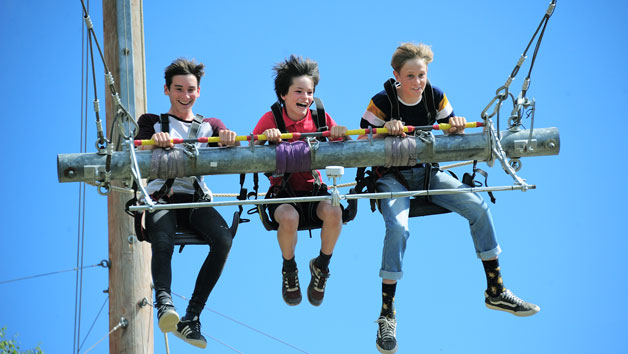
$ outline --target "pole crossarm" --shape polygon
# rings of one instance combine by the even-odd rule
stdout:
[[[197,158],[183,161],[186,175],[192,176],[197,175],[256,173],[274,173],[277,167],[275,145],[252,145],[248,146],[225,148],[201,148]],[[490,161],[493,156],[491,135],[486,132],[474,134],[439,136],[426,133],[422,136],[404,138],[416,140],[416,159],[418,163],[425,163],[468,160]],[[349,168],[354,167],[381,166],[386,165],[387,139],[401,139],[397,137],[388,137],[384,139],[368,139],[339,142],[321,142],[311,150],[311,169],[321,169],[327,166],[337,165]],[[535,128],[531,138],[529,130],[509,131],[501,131],[501,145],[508,158],[515,159],[522,157],[558,155],[560,148],[560,141],[558,128]],[[58,176],[59,182],[86,182],[103,181],[105,172],[105,156],[94,153],[59,154],[57,158]],[[111,180],[131,180],[132,174],[130,151],[114,152],[111,162]],[[139,170],[143,178],[164,178],[164,176],[151,176],[152,151],[137,151],[135,153]]]

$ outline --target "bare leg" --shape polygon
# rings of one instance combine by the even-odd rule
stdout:
[[[275,210],[274,218],[279,225],[277,232],[277,237],[283,259],[290,259],[294,258],[297,241],[297,232],[299,221],[299,215],[296,209],[291,204],[282,204]]]
[[[321,230],[321,251],[325,254],[330,255],[332,254],[341,231],[342,225],[342,209],[339,207],[333,207],[329,201],[322,201],[318,204],[317,211],[317,215],[323,222]]]

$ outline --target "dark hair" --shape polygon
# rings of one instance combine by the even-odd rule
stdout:
[[[172,83],[173,76],[180,75],[186,75],[193,74],[197,79],[197,85],[200,86],[201,77],[204,75],[204,64],[201,63],[197,64],[194,60],[190,60],[183,58],[178,58],[165,68],[165,78],[166,84],[169,90]]]
[[[276,94],[280,102],[283,102],[281,96],[287,94],[294,78],[306,75],[312,79],[314,88],[317,86],[320,78],[317,62],[306,58],[298,57],[291,55],[290,58],[276,64],[273,68],[275,72],[275,82],[274,80]]]

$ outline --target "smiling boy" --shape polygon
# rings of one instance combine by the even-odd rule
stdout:
[[[146,231],[151,244],[152,253],[151,270],[154,286],[159,328],[164,332],[171,332],[188,343],[204,349],[207,343],[201,332],[200,315],[211,292],[220,276],[230,250],[233,237],[224,219],[213,207],[192,209],[162,210],[145,213]],[[142,146],[138,149],[169,148],[182,149],[181,145],[176,146],[171,143],[170,138],[188,138],[191,130],[197,130],[196,137],[219,136],[221,146],[235,146],[236,133],[227,129],[220,119],[196,116],[192,109],[200,94],[200,80],[204,73],[204,65],[185,59],[177,59],[166,68],[165,77],[164,94],[169,98],[171,105],[169,111],[163,115],[145,114],[138,119],[139,131],[135,139],[151,139],[155,141],[155,145]],[[199,271],[193,292],[184,317],[180,318],[174,307],[171,296],[171,288],[172,276],[171,263],[174,247],[174,238],[178,225],[192,229],[210,245],[210,251]],[[202,177],[178,177],[173,181],[154,179],[148,182],[146,189],[154,201],[161,204],[191,202],[211,199],[211,195]],[[201,143],[195,143],[194,148],[200,147]]]
[[[268,205],[270,217],[278,224],[277,237],[283,259],[282,276],[282,297],[287,304],[292,306],[300,304],[302,298],[299,282],[297,265],[295,259],[295,250],[297,242],[297,231],[300,224],[316,224],[321,227],[321,247],[318,257],[313,258],[309,264],[311,280],[307,290],[308,299],[311,304],[318,306],[323,302],[326,282],[330,275],[328,266],[342,227],[342,209],[331,205],[329,200],[318,202]],[[253,133],[266,135],[270,143],[278,143],[282,141],[277,119],[282,120],[287,132],[317,132],[317,127],[313,119],[310,107],[314,101],[314,92],[319,80],[318,64],[308,59],[293,56],[275,66],[275,91],[281,106],[281,117],[275,117],[272,111],[265,113],[258,122]],[[329,195],[326,186],[322,184],[319,170],[292,173],[281,176],[270,176],[271,188],[269,197],[297,197],[317,195]],[[325,112],[325,124],[329,129],[332,140],[342,140],[347,129],[339,125]]]
[[[423,44],[403,43],[395,51],[392,57],[391,64],[396,82],[392,90],[397,92],[390,97],[385,90],[373,96],[361,120],[361,127],[386,127],[391,135],[404,136],[404,125],[422,126],[448,122],[452,127],[444,134],[464,134],[466,118],[456,116],[446,95],[438,88],[430,84],[427,78],[429,65],[433,59],[433,53],[430,47]],[[496,239],[492,216],[485,201],[476,193],[431,195],[431,202],[465,217],[468,221],[477,257],[481,259],[486,274],[487,286],[484,296],[487,308],[509,312],[517,316],[531,316],[541,310],[538,306],[524,301],[505,288],[502,280],[498,258],[501,251]],[[380,273],[382,280],[382,305],[379,318],[376,345],[380,353],[391,354],[397,351],[396,329],[397,325],[394,304],[397,282],[403,277],[402,262],[410,234],[408,221],[411,198],[381,199],[380,210],[385,222],[385,232]],[[382,174],[376,183],[377,192],[398,192],[423,189],[425,185],[433,189],[456,189],[466,186],[448,174],[429,164],[418,164],[414,166],[392,168],[386,171],[382,169]],[[396,110],[398,117],[392,116]]]

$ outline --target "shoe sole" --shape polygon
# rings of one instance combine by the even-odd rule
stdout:
[[[178,323],[180,319],[178,314],[174,311],[170,311],[165,313],[164,313],[158,322],[158,326],[163,333],[166,333],[176,331]]]
[[[207,347],[207,341],[189,339],[184,336],[177,331],[173,331],[174,335],[187,343],[199,348],[204,349]]]
[[[300,298],[297,300],[293,300],[293,302],[289,302],[289,301],[285,299],[287,298],[283,298],[284,301],[287,305],[292,306],[296,306],[300,304],[302,300],[302,298]]]
[[[485,303],[486,307],[493,310],[496,310],[510,313],[516,316],[521,317],[528,317],[533,315],[539,312],[541,308],[525,311],[516,311],[505,308],[500,307],[487,303]]]
[[[376,347],[379,352],[383,354],[392,354],[396,353],[398,347],[396,344],[395,347],[393,349],[389,350],[384,349],[379,346],[376,341]]]
[[[308,301],[309,301],[311,305],[315,306],[319,306],[321,305],[323,301],[318,301],[311,298],[309,291],[308,292]]]

